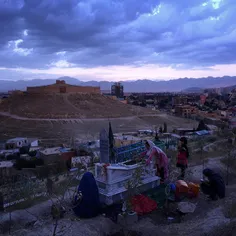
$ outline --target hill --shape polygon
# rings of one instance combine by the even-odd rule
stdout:
[[[97,119],[93,120],[87,119],[81,120],[77,119],[65,120],[49,120],[39,119],[35,120],[31,119],[27,120],[17,119],[10,117],[2,116],[0,115],[0,141],[16,137],[36,137],[40,139],[40,143],[47,145],[52,145],[56,146],[65,143],[71,146],[71,138],[73,137],[80,142],[89,141],[99,138],[99,132],[104,128],[108,128],[108,119]],[[142,129],[154,129],[155,126],[160,127],[165,121],[170,132],[174,129],[181,127],[192,128],[197,128],[198,122],[159,113],[155,115],[142,116],[124,117],[111,120],[112,128],[114,133],[133,132]]]
[[[7,99],[3,101],[0,105],[0,111],[7,112],[18,116],[30,118],[49,119],[59,119],[82,118],[107,118],[122,117],[131,116],[139,114],[144,114],[152,111],[147,109],[124,104],[119,101],[113,99],[99,94],[45,94],[41,95],[37,94],[22,94],[18,95],[13,95]]]
[[[209,88],[214,88],[225,87],[235,85],[236,76],[226,76],[222,77],[213,77],[197,78],[199,79],[193,78],[183,78],[165,81],[149,80],[148,79],[132,81],[126,81],[122,82],[124,86],[124,91],[127,92],[179,92],[189,88],[196,87],[204,89]],[[17,89],[18,90],[26,90],[26,86],[37,86],[53,84],[55,81],[55,79],[36,79],[32,80],[22,80],[14,81],[4,80],[0,80],[0,92],[5,92],[5,91]],[[67,77],[62,77],[58,80],[65,80],[68,84],[86,86],[100,86],[101,90],[110,90],[111,86],[114,82],[102,81],[90,81],[84,82],[79,80],[75,78]]]
[[[205,91],[201,88],[197,87],[190,87],[192,88],[188,88],[182,91],[182,92],[187,93],[201,93]]]

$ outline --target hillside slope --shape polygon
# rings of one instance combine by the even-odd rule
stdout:
[[[146,113],[151,113],[153,112],[147,109],[124,104],[120,102],[99,94],[41,94],[43,95],[35,94],[24,94],[22,95],[14,95],[4,101],[0,105],[0,111],[8,112],[12,114],[24,117],[31,118],[49,118],[53,119],[72,118],[108,118],[121,117],[145,114]]]

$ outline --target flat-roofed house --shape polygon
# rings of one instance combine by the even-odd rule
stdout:
[[[15,149],[20,148],[26,146],[37,147],[38,145],[38,139],[34,138],[20,137],[15,137],[17,138],[13,138],[8,140],[7,141],[5,145],[5,149]]]

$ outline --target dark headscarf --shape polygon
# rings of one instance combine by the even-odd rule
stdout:
[[[180,139],[181,143],[182,141],[184,145],[187,145],[187,138],[185,137],[181,137]]]
[[[97,186],[96,181],[92,173],[90,172],[86,172],[83,176],[81,180],[77,191],[82,193],[82,198],[80,203],[73,209],[76,215],[83,218],[89,218],[97,216],[100,212],[100,208],[99,191]]]
[[[208,177],[208,179],[212,177],[215,173],[214,171],[208,168],[207,168],[203,170],[203,175],[207,177]]]

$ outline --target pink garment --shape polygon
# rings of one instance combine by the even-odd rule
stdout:
[[[168,158],[166,154],[151,141],[148,141],[149,145],[150,145],[150,149],[141,155],[147,155],[148,157],[146,164],[149,165],[151,161],[155,158],[156,166],[157,164],[159,168],[163,168],[164,170],[164,177],[165,179],[168,178],[169,173],[168,166]]]

